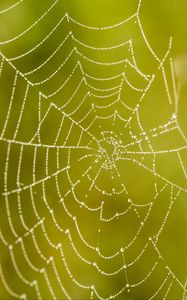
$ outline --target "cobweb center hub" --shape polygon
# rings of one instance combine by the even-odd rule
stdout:
[[[103,168],[112,170],[115,166],[115,163],[118,158],[119,160],[120,154],[120,144],[118,140],[112,136],[108,136],[110,137],[104,137],[104,138],[100,143],[99,155],[98,156],[99,160],[102,160],[102,164]]]

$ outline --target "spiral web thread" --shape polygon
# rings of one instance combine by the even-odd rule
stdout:
[[[11,269],[20,284],[15,285],[7,275],[3,259],[0,264],[0,282],[10,298],[57,299],[71,299],[76,297],[86,299],[106,299],[121,298],[134,299],[157,272],[161,272],[158,285],[152,288],[147,299],[171,299],[174,289],[182,299],[186,299],[186,287],[177,277],[167,264],[157,245],[175,202],[181,193],[187,192],[184,184],[180,185],[165,177],[157,171],[157,157],[174,154],[185,182],[187,178],[187,166],[184,161],[183,154],[187,147],[187,140],[178,122],[178,103],[179,95],[171,56],[172,38],[170,38],[168,48],[162,59],[157,56],[146,38],[139,15],[141,7],[141,0],[135,13],[130,17],[115,25],[100,28],[88,26],[71,17],[66,10],[60,18],[55,17],[46,35],[31,47],[29,37],[44,22],[50,24],[51,17],[64,10],[62,1],[47,1],[40,16],[15,36],[0,41],[1,53],[0,78],[2,86],[7,83],[6,109],[1,111],[1,135],[2,187],[1,214],[7,221],[1,221],[0,237],[2,253],[6,253]],[[90,35],[107,33],[124,28],[130,24],[136,27],[153,61],[155,73],[145,74],[137,66],[133,38],[106,47],[98,47],[84,42],[73,32],[77,30],[88,31]],[[162,77],[165,89],[164,93],[171,114],[169,120],[145,131],[138,111],[158,76]],[[154,177],[154,196],[148,203],[136,204],[136,199],[132,199],[118,166],[124,161],[132,163]],[[121,240],[122,246],[115,251],[103,251],[102,246],[103,227],[109,228],[106,235],[110,232],[110,228],[132,214],[136,220],[137,226],[132,238],[126,243]],[[146,232],[155,202],[165,191],[168,192],[168,205],[159,228],[153,235]],[[176,131],[182,140],[178,148],[155,150],[155,140],[161,136],[166,136]],[[132,280],[131,271],[150,252],[153,260],[143,277]],[[105,214],[105,202],[120,197],[126,200],[126,209],[116,211],[107,218]],[[26,1],[22,0],[0,11],[0,18],[7,14],[21,11]],[[74,261],[79,260],[87,272],[96,273],[87,280],[88,275],[77,275],[73,266]],[[38,50],[45,51],[48,45],[53,45],[53,38],[56,43],[39,64],[34,56]],[[19,48],[17,55],[9,55],[17,42],[21,42],[24,38],[28,39],[28,49]],[[92,225],[93,239],[86,233],[81,221],[84,216],[88,216],[88,226]],[[109,53],[113,53],[123,48],[125,57],[117,61],[111,61]],[[140,79],[141,87],[135,87],[128,77],[128,72],[132,72]],[[130,256],[131,250],[135,251],[137,240],[147,234],[149,238],[139,246],[134,258]],[[135,95],[136,103],[126,102],[123,92],[127,89]],[[120,283],[114,291],[106,288],[117,277]],[[111,179],[111,188],[104,188],[102,181],[103,176]],[[34,68],[29,70],[29,61],[36,60]],[[54,60],[60,52],[63,59]],[[128,133],[128,140],[126,143],[123,133]],[[100,55],[100,61],[94,58],[95,53]],[[146,214],[140,214],[141,207],[146,210]],[[66,90],[68,84],[74,84],[71,88]],[[97,222],[92,224],[92,214]],[[105,282],[99,287],[99,280]],[[65,69],[68,64],[70,73]],[[90,74],[88,65],[92,67]],[[51,197],[50,189],[54,190]],[[32,251],[36,254],[33,258]],[[29,175],[23,175],[27,171]],[[98,275],[98,281],[94,282]]]

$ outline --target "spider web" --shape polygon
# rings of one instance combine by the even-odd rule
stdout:
[[[1,54],[0,70],[1,98],[1,184],[2,188],[0,232],[1,254],[0,264],[1,298],[44,299],[186,299],[186,284],[178,278],[159,248],[159,244],[171,214],[175,212],[175,204],[182,195],[186,196],[187,162],[186,157],[187,139],[179,123],[178,114],[179,88],[175,76],[173,59],[171,55],[172,37],[168,42],[168,47],[162,57],[158,57],[147,40],[140,18],[141,0],[134,14],[117,24],[106,27],[92,27],[80,22],[69,14],[62,0],[46,1],[39,5],[35,16],[30,16],[25,20],[23,14],[24,9],[29,11],[35,1],[20,0],[0,10],[0,16],[2,25],[0,46]],[[146,57],[148,63],[144,70],[140,57]],[[10,18],[17,15],[18,25]],[[171,163],[177,171],[177,175],[172,173]],[[11,33],[5,28],[11,23]]]

